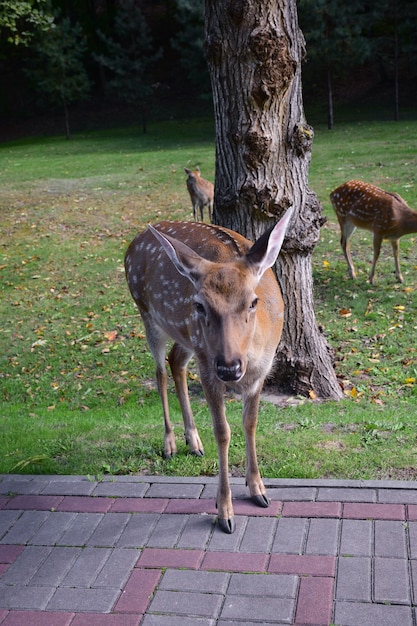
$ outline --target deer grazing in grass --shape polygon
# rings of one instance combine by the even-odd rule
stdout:
[[[212,213],[214,198],[214,187],[212,183],[201,177],[200,169],[197,165],[194,171],[184,167],[184,170],[187,175],[186,185],[191,199],[192,204],[194,221],[198,221],[198,210],[199,210],[202,223],[204,219],[203,215],[204,207],[208,209],[209,220],[211,223],[212,217]]]
[[[142,317],[149,347],[156,363],[156,380],[162,404],[165,424],[164,455],[167,459],[176,453],[176,442],[169,415],[167,390],[166,343],[171,338],[174,342],[168,358],[182,412],[186,438],[191,454],[202,456],[204,452],[191,410],[188,393],[186,367],[193,353],[197,360],[203,390],[211,413],[214,432],[218,448],[219,474],[217,501],[219,527],[226,533],[233,533],[235,526],[228,474],[228,452],[230,440],[230,428],[226,419],[224,395],[227,386],[243,396],[243,423],[246,440],[246,480],[252,500],[259,506],[266,507],[270,504],[258,468],[255,440],[259,400],[264,381],[271,367],[282,330],[284,313],[281,292],[272,269],[280,250],[292,212],[290,208],[275,227],[263,235],[254,245],[236,232],[218,226],[189,222],[161,222],[138,235],[129,246],[125,259],[126,276],[130,291]]]
[[[375,267],[379,256],[383,239],[389,239],[391,243],[394,257],[396,277],[399,282],[403,282],[399,260],[399,239],[404,235],[417,232],[417,213],[410,208],[400,195],[388,192],[370,184],[356,180],[351,180],[341,185],[329,195],[339,222],[341,231],[341,245],[348,267],[350,278],[356,278],[355,272],[350,251],[350,238],[356,227],[368,230],[373,232],[373,261],[369,278],[370,283],[374,284]]]

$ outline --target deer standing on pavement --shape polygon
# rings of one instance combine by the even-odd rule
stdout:
[[[189,222],[162,222],[136,236],[128,248],[125,259],[126,276],[130,291],[144,322],[148,344],[156,363],[156,376],[165,422],[164,455],[167,459],[176,453],[175,436],[170,422],[167,391],[166,344],[169,339],[175,341],[168,358],[183,416],[186,440],[193,455],[202,456],[204,452],[191,410],[188,393],[186,368],[189,360],[195,354],[205,395],[211,414],[219,461],[219,479],[217,502],[219,527],[226,533],[233,533],[235,526],[231,493],[228,476],[228,455],[230,431],[225,412],[224,394],[227,386],[243,396],[243,423],[246,439],[246,480],[252,500],[259,506],[266,507],[270,504],[258,468],[255,440],[259,400],[264,380],[272,365],[282,330],[284,314],[281,292],[272,269],[280,250],[292,212],[290,208],[275,227],[267,232],[254,244],[235,232],[218,226]]]
[[[341,231],[341,246],[348,265],[349,274],[351,278],[356,278],[355,272],[350,251],[350,238],[356,227],[368,230],[373,232],[373,261],[369,278],[370,283],[374,284],[375,267],[380,253],[381,244],[383,239],[389,239],[391,243],[394,257],[396,277],[399,282],[403,282],[399,260],[399,239],[404,235],[417,232],[417,213],[411,209],[400,195],[385,191],[373,185],[357,180],[351,180],[341,185],[329,195],[339,222]]]
[[[197,165],[194,171],[184,167],[184,170],[187,175],[186,185],[189,192],[192,204],[194,221],[198,221],[198,209],[200,213],[201,221],[203,222],[203,216],[204,206],[208,209],[209,220],[211,223],[212,217],[212,213],[214,198],[214,187],[212,183],[201,177],[200,169]]]

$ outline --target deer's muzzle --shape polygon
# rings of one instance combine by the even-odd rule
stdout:
[[[215,367],[216,373],[219,379],[224,382],[237,382],[243,377],[244,373],[241,359],[235,359],[228,363],[221,357],[220,357],[215,360]]]

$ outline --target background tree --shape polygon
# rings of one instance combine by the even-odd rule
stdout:
[[[210,79],[206,62],[204,56],[204,0],[176,0],[177,8],[175,17],[179,24],[179,28],[172,39],[172,46],[178,53],[180,62],[186,73],[188,78],[199,91],[203,97],[211,97],[211,90]]]
[[[299,0],[300,23],[307,42],[307,59],[325,76],[327,93],[328,128],[332,128],[334,123],[333,84],[335,78],[344,77],[356,67],[362,65],[370,58],[372,51],[372,39],[368,36],[370,27],[381,13],[385,4],[384,0],[375,4],[360,0],[352,0],[347,3],[343,0]]]
[[[50,0],[3,0],[0,4],[0,39],[4,39],[9,43],[15,45],[27,45],[38,32],[47,31],[52,27],[54,20],[50,8]]]
[[[307,186],[313,132],[306,122],[303,109],[301,82],[301,62],[305,53],[303,36],[298,26],[296,0],[244,0],[233,2],[226,0],[206,0],[206,53],[212,82],[216,128],[216,166],[214,222],[236,230],[254,241],[292,205],[296,214],[275,270],[282,289],[286,312],[283,336],[278,351],[272,379],[279,387],[293,392],[329,398],[341,398],[342,394],[335,375],[327,344],[317,325],[313,306],[312,253],[318,240],[321,223],[321,207],[316,196]]]
[[[143,133],[147,130],[146,114],[147,110],[147,102],[153,91],[151,69],[153,65],[162,55],[161,49],[155,51],[150,30],[142,12],[134,0],[122,0],[115,19],[114,30],[115,39],[99,33],[100,38],[104,44],[105,52],[94,56],[101,64],[111,70],[112,75],[107,84],[110,93],[122,100],[139,108],[142,118]]]
[[[69,105],[73,102],[84,99],[89,95],[90,83],[83,62],[85,51],[87,47],[86,40],[81,28],[78,24],[72,25],[67,17],[56,23],[56,27],[43,34],[41,38],[32,48],[32,55],[27,72],[36,89],[42,98],[48,102],[62,106],[64,110],[66,138],[70,139]]]

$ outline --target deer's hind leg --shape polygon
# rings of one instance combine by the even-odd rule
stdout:
[[[180,404],[183,417],[185,432],[185,437],[190,449],[190,453],[197,456],[204,456],[204,449],[197,430],[190,405],[187,381],[187,364],[194,353],[175,343],[170,352],[168,359],[175,385],[177,394]]]
[[[356,227],[348,218],[344,222],[340,222],[341,230],[341,245],[344,256],[347,263],[350,277],[354,279],[356,278],[356,274],[351,255],[350,248],[350,239]]]
[[[147,319],[146,315],[142,314],[145,327],[146,335],[149,347],[156,364],[156,376],[157,386],[163,410],[164,424],[164,458],[170,458],[175,455],[177,450],[176,446],[175,435],[172,426],[169,413],[168,394],[167,388],[168,376],[166,365],[166,348],[168,337],[165,332],[152,322],[152,319]]]

